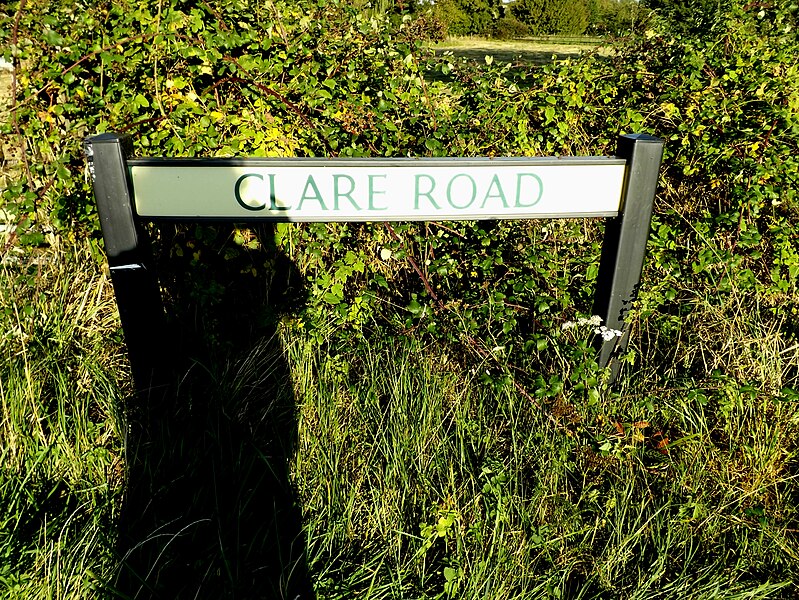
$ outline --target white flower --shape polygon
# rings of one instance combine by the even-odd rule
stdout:
[[[594,315],[590,317],[582,317],[578,318],[577,325],[582,326],[591,326],[596,327],[600,325],[602,321],[601,317],[597,315]]]
[[[599,315],[594,315],[590,317],[579,317],[576,322],[572,321],[568,321],[564,322],[561,326],[561,330],[564,331],[571,329],[575,327],[582,327],[586,326],[597,327],[601,324],[602,320]]]
[[[608,328],[606,326],[597,327],[594,331],[597,334],[601,335],[604,341],[610,341],[617,337],[622,337],[622,331],[614,329]]]

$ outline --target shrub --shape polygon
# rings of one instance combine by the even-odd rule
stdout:
[[[176,8],[158,13],[156,4],[77,11],[70,5],[53,5],[45,16],[32,10],[21,17],[15,46],[23,63],[14,120],[30,152],[30,176],[11,183],[4,193],[4,207],[21,223],[20,233],[41,242],[45,228],[98,236],[91,191],[83,175],[82,137],[102,130],[132,132],[139,155],[205,156],[246,155],[351,156],[538,155],[611,152],[618,131],[648,131],[668,137],[664,184],[682,198],[688,189],[696,198],[681,217],[658,216],[669,236],[682,235],[679,218],[702,219],[709,231],[744,236],[733,254],[723,256],[714,269],[728,268],[724,286],[740,281],[764,289],[773,307],[795,293],[798,264],[788,207],[795,202],[797,81],[795,70],[787,67],[796,48],[790,9],[763,11],[762,17],[744,11],[732,12],[717,37],[709,41],[653,30],[609,61],[589,59],[515,73],[499,66],[477,68],[448,60],[428,62],[418,49],[397,38],[389,20],[365,17],[342,2],[275,4],[276,15],[266,19],[246,6]],[[379,279],[366,272],[347,277],[348,292],[329,295],[330,277],[318,280],[319,311],[335,299],[345,320],[353,298],[381,295]],[[329,248],[335,226],[317,235],[314,227],[303,228],[304,242],[314,248],[300,263],[331,266],[344,259]],[[441,244],[429,270],[449,273],[448,252],[463,256],[474,251],[448,245],[462,238],[417,241],[422,246]],[[427,291],[405,270],[405,282],[394,285],[400,305],[424,303]],[[707,256],[676,257],[670,250],[656,260],[667,266],[697,263],[698,275],[711,273]],[[490,312],[480,290],[455,277],[443,284]],[[664,275],[650,293],[655,307],[672,297],[673,279]],[[358,228],[363,244],[392,244],[379,229]],[[488,280],[508,266],[501,262],[483,261],[476,271]],[[111,40],[97,28],[101,19],[118,38]],[[505,290],[508,301],[523,306],[528,300]],[[557,300],[565,308],[574,298],[572,289]],[[446,76],[425,82],[425,68]],[[554,273],[542,274],[542,287]]]
[[[732,7],[735,3],[728,0],[645,0],[644,5],[656,11],[662,17],[669,20],[669,30],[691,34],[700,34],[708,33],[713,27],[722,23],[729,14]]]
[[[448,34],[453,35],[479,35],[489,33],[493,24],[499,18],[502,11],[501,5],[495,0],[442,0],[434,4],[434,11],[447,24]]]
[[[440,20],[445,23],[448,35],[460,36],[469,34],[471,29],[471,22],[468,14],[461,9],[453,0],[443,0],[435,4],[434,11]]]
[[[592,0],[589,4],[589,22],[588,31],[594,34],[619,36],[640,33],[646,29],[651,11],[647,6],[643,5],[637,0]]]
[[[492,31],[492,36],[499,39],[512,39],[519,38],[530,35],[530,29],[527,25],[511,15],[507,15],[496,22]]]
[[[510,6],[510,13],[530,27],[533,34],[538,35],[569,34],[583,34],[588,26],[589,13],[587,4],[582,0],[515,0]]]
[[[431,42],[443,41],[447,35],[447,24],[442,18],[440,14],[432,9],[429,9],[417,15],[411,20],[403,25],[400,32],[401,38],[410,42],[419,41],[433,41]]]

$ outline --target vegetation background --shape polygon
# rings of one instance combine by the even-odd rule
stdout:
[[[0,285],[0,594],[9,598],[160,597],[485,598],[793,598],[797,593],[799,372],[797,183],[799,147],[799,44],[796,5],[740,2],[660,5],[604,51],[542,65],[436,54],[426,42],[461,22],[437,11],[481,12],[465,4],[358,6],[336,0],[50,2],[26,0],[4,7],[0,46],[14,68],[2,125],[4,157]],[[668,142],[640,294],[632,319],[632,343],[614,389],[593,360],[591,328],[568,327],[589,311],[602,233],[602,222],[367,224],[283,224],[267,228],[162,225],[151,229],[165,298],[174,378],[160,396],[134,395],[82,151],[83,138],[104,131],[129,132],[139,156],[463,156],[612,154],[618,133],[649,132]],[[508,15],[494,10],[479,27],[496,28]],[[522,22],[523,1],[517,0],[510,16]]]
[[[510,3],[499,0],[440,0],[436,2],[414,2],[410,6],[406,3],[385,1],[380,4],[380,11],[402,14],[410,11],[415,17],[418,26],[424,25],[427,35],[437,38],[447,34],[456,36],[479,35],[508,39],[534,35],[580,35],[584,34],[622,36],[640,30],[651,11],[651,7],[633,0],[514,0]],[[673,16],[683,19],[689,16],[687,6],[683,6],[681,14]],[[704,12],[715,11],[716,5],[703,7]],[[672,4],[667,3],[661,9],[665,14]],[[691,21],[697,17],[690,15]]]

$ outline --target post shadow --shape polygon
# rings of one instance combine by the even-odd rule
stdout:
[[[128,489],[121,512],[118,546],[121,568],[112,589],[117,596],[129,598],[312,598],[298,501],[290,479],[289,464],[295,448],[297,432],[296,404],[287,362],[275,330],[280,316],[300,310],[304,302],[303,282],[292,262],[275,248],[272,225],[258,227],[252,250],[234,243],[231,225],[203,226],[199,242],[196,226],[162,226],[155,259],[167,311],[166,331],[153,332],[163,346],[151,350],[159,355],[156,384],[128,402]],[[183,248],[182,258],[173,251]]]

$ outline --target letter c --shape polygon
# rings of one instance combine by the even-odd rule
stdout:
[[[240,176],[236,182],[234,190],[235,198],[239,205],[248,210],[253,211],[259,211],[265,209],[267,205],[265,201],[259,200],[259,204],[254,206],[247,203],[241,198],[240,190],[242,183],[249,177],[254,177],[262,181],[263,181],[263,176],[255,173],[250,173]]]

